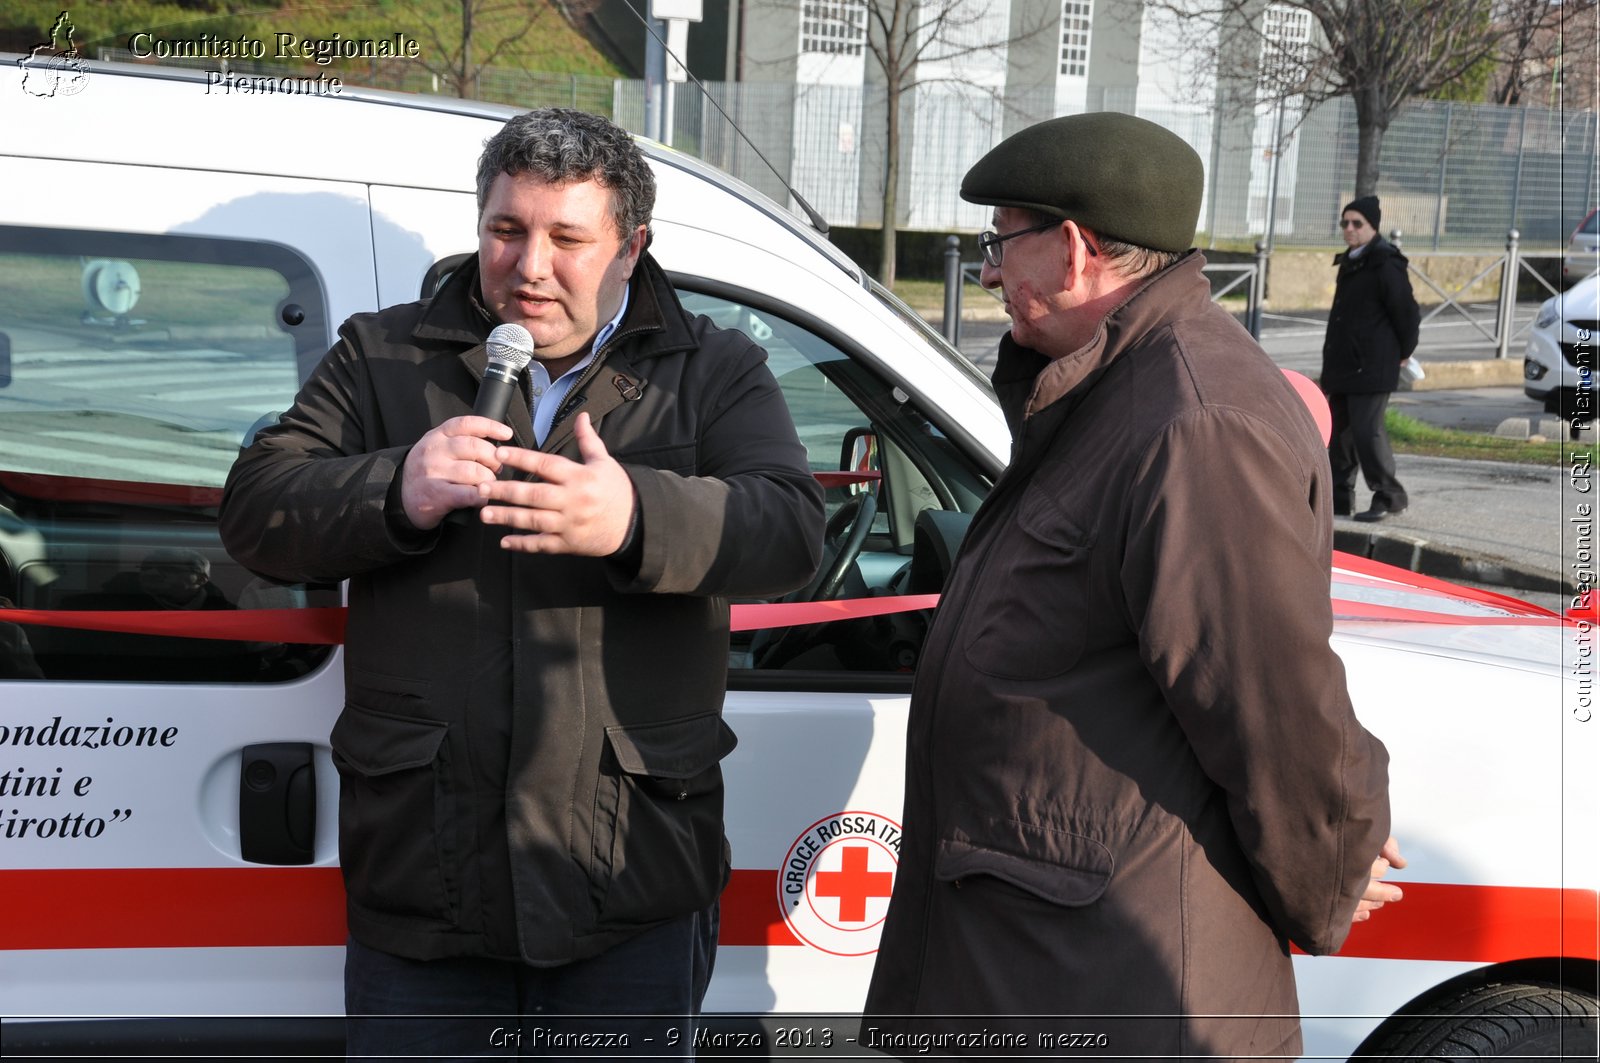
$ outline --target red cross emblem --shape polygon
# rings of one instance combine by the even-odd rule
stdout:
[[[786,924],[799,940],[821,951],[840,956],[861,956],[875,953],[894,884],[902,835],[900,824],[869,810],[846,810],[815,821],[790,845],[775,876],[779,906]]]
[[[886,871],[870,871],[868,866],[869,850],[865,845],[853,845],[842,848],[841,869],[837,871],[820,871],[816,873],[814,890],[817,896],[839,899],[839,921],[844,922],[861,922],[867,919],[867,902],[869,898],[888,898],[892,893],[893,873]]]

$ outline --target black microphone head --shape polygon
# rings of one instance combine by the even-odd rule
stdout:
[[[514,378],[530,363],[535,351],[535,344],[531,335],[523,325],[513,323],[499,324],[490,332],[485,345],[491,371],[495,371],[509,378]]]

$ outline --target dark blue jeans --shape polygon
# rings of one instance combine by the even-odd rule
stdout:
[[[693,1058],[694,1023],[711,976],[718,929],[718,905],[645,932],[591,959],[545,969],[511,961],[467,957],[422,961],[394,956],[348,940],[345,974],[347,1058],[422,1057],[432,1059],[532,1056],[573,1060],[639,1056]]]

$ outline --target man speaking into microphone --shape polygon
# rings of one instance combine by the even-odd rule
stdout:
[[[242,452],[227,482],[220,524],[227,549],[250,570],[284,581],[349,580],[345,706],[330,736],[340,780],[340,855],[348,899],[346,998],[350,1055],[468,1056],[485,1051],[492,1031],[528,1014],[609,1016],[577,1030],[627,1031],[625,1015],[694,1016],[706,989],[717,935],[717,899],[728,874],[720,762],[736,741],[720,717],[727,664],[728,596],[774,596],[806,583],[819,563],[823,499],[763,351],[743,335],[686,313],[648,248],[655,189],[651,170],[628,134],[600,116],[548,108],[512,118],[486,145],[478,166],[478,255],[450,276],[433,299],[351,318],[288,412]],[[528,371],[491,365],[486,346],[517,349],[532,340]],[[489,389],[510,397],[502,420],[472,413]],[[637,1050],[690,1052],[688,1035],[672,1047],[658,1036]]]

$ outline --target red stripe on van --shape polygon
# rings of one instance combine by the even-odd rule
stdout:
[[[65,869],[0,871],[0,910],[29,916],[0,920],[0,950],[190,947],[268,947],[341,945],[347,940],[342,879],[338,867],[254,868],[174,869]],[[723,895],[720,942],[726,945],[800,945],[782,919],[776,900],[777,870],[735,870]]]
[[[0,950],[343,945],[346,939],[343,884],[339,867],[255,868],[235,868],[6,870],[0,873],[0,909],[11,914],[0,923]]]
[[[0,920],[0,950],[207,947],[278,947],[342,945],[346,937],[342,884],[338,868],[116,869],[0,870],[0,910],[28,915]],[[1600,899],[1594,891],[1400,882],[1406,900],[1377,911],[1371,920],[1355,926],[1339,956],[1488,963],[1535,957],[1600,958]],[[720,943],[729,946],[800,946],[784,922],[776,901],[776,870],[735,870],[723,898]]]
[[[1600,960],[1600,895],[1590,890],[1519,887],[1495,887],[1398,881],[1405,899],[1375,911],[1369,920],[1354,925],[1338,956],[1392,959],[1417,959],[1490,963],[1522,958],[1561,956]]]
[[[778,870],[739,870],[735,869],[721,898],[719,944],[753,946],[797,946],[802,944],[784,921],[778,901]]]

